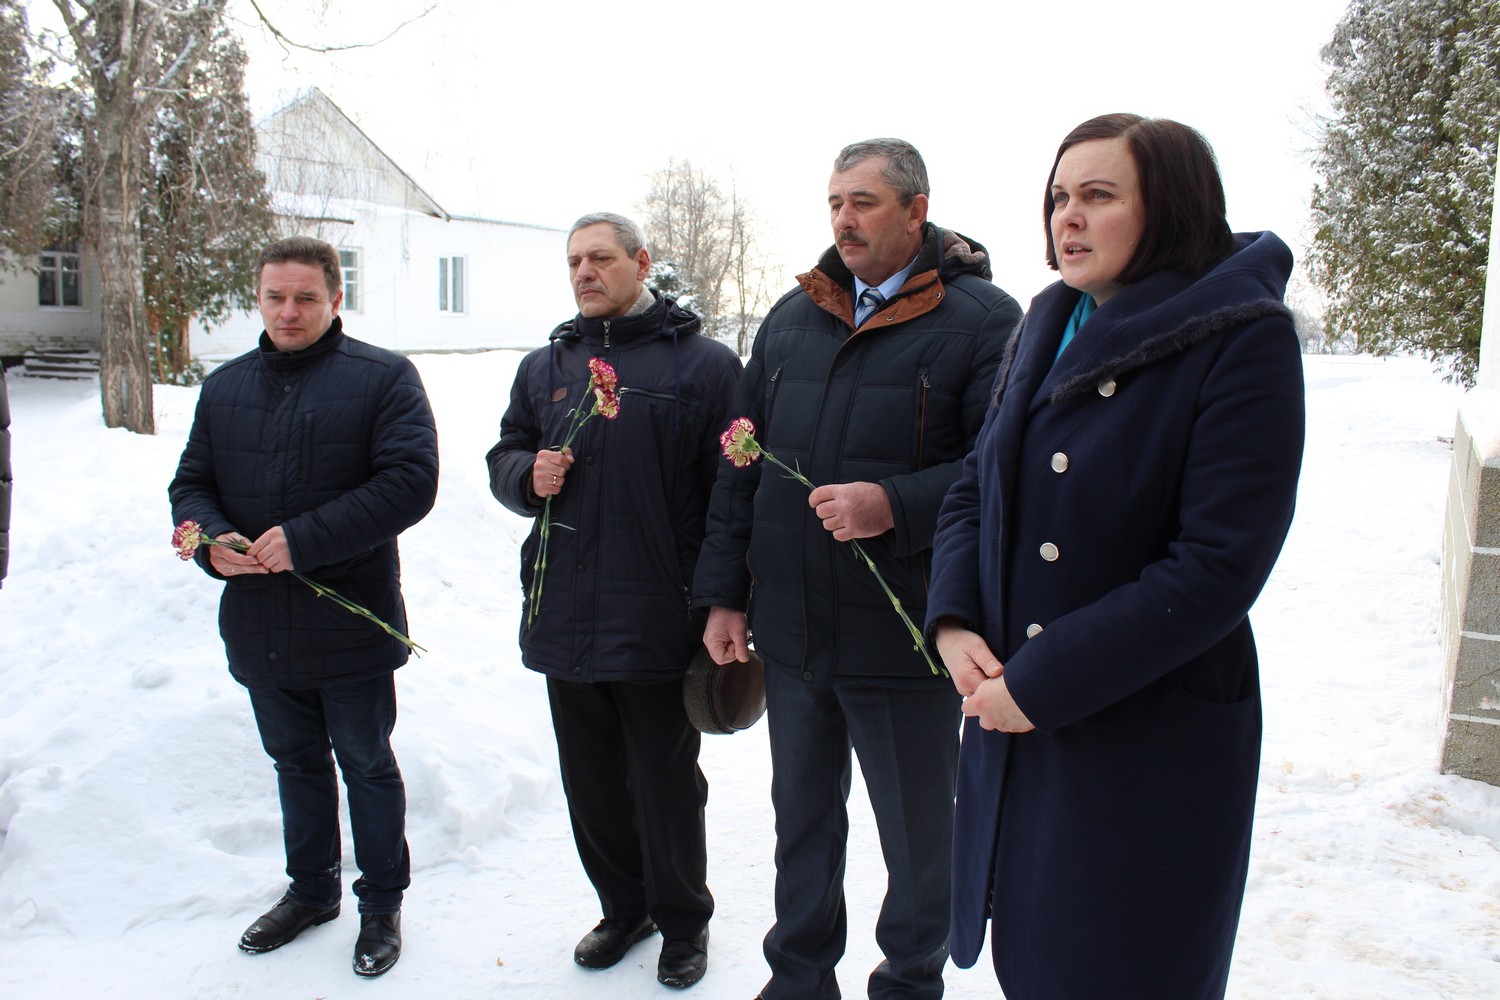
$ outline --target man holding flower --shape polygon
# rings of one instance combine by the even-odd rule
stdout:
[[[622,216],[601,212],[579,218],[568,235],[567,260],[578,312],[521,362],[496,444],[487,455],[492,493],[508,508],[537,522],[522,550],[521,572],[525,601],[520,638],[523,664],[545,675],[570,818],[580,859],[601,903],[602,919],[575,947],[574,962],[587,969],[611,968],[637,943],[660,930],[663,939],[656,976],[666,987],[689,988],[706,973],[708,928],[714,901],[706,885],[705,807],[708,785],[697,763],[700,739],[683,706],[683,676],[702,635],[703,620],[689,608],[689,594],[717,464],[718,440],[741,364],[730,347],[701,335],[699,318],[646,286],[651,260],[638,226]]]
[[[262,251],[254,283],[265,328],[258,348],[217,368],[204,382],[185,451],[169,490],[180,551],[225,585],[219,619],[232,675],[247,687],[262,742],[277,771],[290,886],[281,900],[243,933],[238,946],[251,954],[278,949],[307,929],[338,917],[342,892],[336,758],[347,788],[356,862],[360,925],[352,966],[364,978],[383,974],[398,960],[401,948],[400,908],[410,877],[404,783],[389,741],[397,713],[393,672],[406,661],[411,650],[399,580],[398,534],[423,518],[435,501],[438,475],[436,428],[423,386],[410,360],[346,336],[339,315],[342,296],[338,251],[324,241],[296,237],[272,243]]]
[[[717,663],[747,660],[750,631],[764,664],[777,836],[776,922],[763,943],[771,974],[764,1000],[818,1000],[841,995],[834,970],[845,949],[844,872],[853,750],[858,752],[890,879],[875,935],[885,957],[868,979],[870,998],[940,998],[948,935],[953,798],[958,745],[959,699],[950,682],[931,668],[911,623],[923,621],[931,546],[939,507],[981,425],[1004,342],[1022,315],[1015,301],[991,283],[988,256],[979,243],[927,223],[928,178],[920,153],[904,140],[876,139],[847,146],[836,158],[827,196],[834,244],[766,316],[736,394],[734,414],[748,420],[730,431],[694,585],[694,605],[711,609],[703,640]],[[752,451],[778,463],[751,462]]]

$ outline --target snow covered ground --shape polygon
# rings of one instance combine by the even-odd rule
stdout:
[[[641,945],[616,969],[594,974],[572,966],[571,947],[598,915],[570,839],[541,679],[521,667],[516,653],[518,545],[528,526],[489,497],[484,465],[520,352],[416,356],[438,415],[444,475],[436,510],[401,539],[413,637],[432,651],[397,674],[402,716],[394,737],[408,785],[414,880],[404,911],[406,945],[400,964],[381,980],[360,982],[348,968],[356,924],[350,895],[344,916],[271,955],[248,956],[235,949],[237,934],[281,892],[281,847],[273,771],[259,746],[245,693],[228,677],[216,628],[217,584],[173,555],[165,490],[189,427],[195,390],[157,387],[158,435],[151,439],[102,428],[96,385],[12,378],[15,496],[10,573],[0,597],[0,993],[11,999],[385,997],[660,998],[653,944]],[[1233,998],[1492,998],[1500,996],[1500,789],[1436,773],[1442,660],[1437,632],[1442,514],[1459,393],[1414,360],[1308,358],[1309,437],[1297,523],[1254,618],[1262,653],[1267,725],[1254,853],[1230,993]],[[691,996],[748,1000],[765,981],[759,940],[771,921],[773,834],[765,726],[732,736],[705,737],[702,764],[709,778],[710,883],[718,900],[707,976]],[[871,931],[884,880],[872,819],[856,786],[849,872],[850,951],[840,969],[845,994],[856,997],[877,957]],[[986,962],[949,975],[950,998],[996,997],[999,993]]]

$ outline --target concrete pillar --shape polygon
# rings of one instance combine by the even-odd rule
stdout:
[[[1441,623],[1445,657],[1445,719],[1441,771],[1500,785],[1500,249],[1500,168],[1498,164],[1477,384],[1461,403],[1454,443],[1443,550],[1443,618]]]

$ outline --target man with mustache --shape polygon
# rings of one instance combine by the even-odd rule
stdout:
[[[684,708],[683,676],[702,635],[703,618],[690,612],[687,599],[717,465],[717,434],[742,364],[730,348],[700,333],[701,318],[647,287],[651,258],[637,224],[611,212],[580,217],[567,237],[567,263],[578,312],[520,363],[497,443],[487,455],[492,493],[503,505],[537,523],[521,552],[524,607],[520,639],[524,666],[544,674],[577,852],[600,901],[602,919],[574,948],[574,963],[597,971],[617,965],[634,945],[661,930],[657,981],[671,988],[689,988],[704,976],[713,899],[706,885],[705,805],[708,785],[697,763],[701,739]],[[619,388],[617,418],[589,420],[563,449],[577,411],[592,408],[591,358],[613,365]],[[549,509],[553,529],[538,566],[542,516]]]
[[[847,146],[835,160],[827,194],[834,244],[765,317],[737,390],[734,412],[752,419],[760,445],[819,485],[812,490],[758,463],[739,469],[722,462],[694,584],[694,606],[711,608],[703,642],[717,662],[747,661],[750,632],[765,667],[777,837],[776,921],[763,942],[771,977],[760,995],[767,1000],[816,1000],[841,996],[834,970],[845,948],[846,912],[843,892],[853,748],[857,753],[877,823],[890,882],[875,931],[885,958],[868,978],[870,998],[940,998],[948,935],[953,798],[958,742],[959,698],[947,678],[934,674],[873,574],[844,543],[857,538],[913,619],[921,620],[937,511],[980,427],[1004,344],[1022,314],[1016,302],[990,282],[988,255],[979,243],[926,222],[930,187],[918,150],[900,139],[875,139]]]

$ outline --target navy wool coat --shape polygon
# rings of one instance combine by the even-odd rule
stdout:
[[[203,383],[189,439],[169,490],[174,521],[196,520],[209,537],[236,530],[252,541],[277,524],[283,526],[295,570],[339,592],[403,633],[409,634],[401,592],[397,535],[426,516],[436,499],[438,458],[434,418],[418,374],[407,358],[347,337],[337,316],[326,334],[301,352],[278,352],[263,333],[259,348],[221,366]],[[307,688],[371,678],[394,670],[408,659],[407,647],[371,623],[323,598],[288,572],[228,577],[219,618],[232,675],[244,685]],[[216,578],[203,545],[197,555],[199,565]]]
[[[577,316],[555,329],[548,345],[527,355],[518,370],[497,443],[487,455],[492,493],[510,510],[538,520],[522,547],[520,572],[524,598],[520,639],[524,665],[551,677],[579,682],[660,681],[681,677],[702,640],[703,621],[689,606],[689,586],[704,534],[705,515],[732,392],[742,366],[732,348],[701,335],[699,317],[659,295],[651,308],[637,315],[604,319]],[[620,405],[618,418],[590,417],[570,446],[576,460],[552,506],[552,525],[542,597],[530,628],[526,623],[544,506],[529,491],[537,450],[561,445],[577,406],[590,407],[588,360],[598,356],[616,368]]]
[[[1303,387],[1298,340],[1282,300],[1292,254],[1272,233],[1236,237],[1236,252],[1200,278],[1162,271],[1126,288],[1098,308],[1054,365],[1062,330],[1080,294],[1059,282],[1038,295],[1008,350],[983,429],[940,513],[927,622],[956,617],[980,633],[1003,664],[1007,687],[1036,730],[1014,735],[986,731],[967,719],[961,753],[955,834],[952,954],[960,967],[974,964],[989,916],[998,980],[1009,1000],[1073,997],[1167,1000],[1223,996],[1248,864],[1261,728],[1257,658],[1247,614],[1277,558],[1292,516],[1303,442]]]

